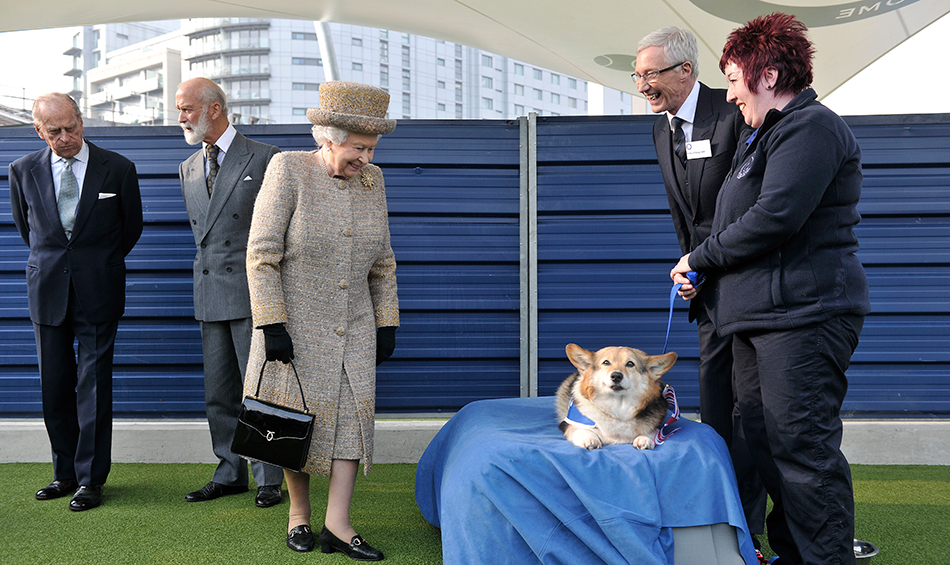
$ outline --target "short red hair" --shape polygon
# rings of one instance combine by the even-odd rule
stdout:
[[[761,16],[734,30],[727,38],[719,64],[721,72],[731,62],[741,69],[745,83],[752,93],[757,93],[757,86],[769,67],[778,70],[778,78],[774,88],[776,94],[789,94],[796,95],[811,85],[813,78],[813,68],[812,61],[815,50],[807,35],[807,27],[791,15],[776,12],[766,16]]]

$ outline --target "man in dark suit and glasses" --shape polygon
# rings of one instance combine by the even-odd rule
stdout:
[[[208,78],[198,77],[182,83],[176,93],[176,104],[186,143],[203,146],[179,166],[182,191],[196,246],[194,269],[194,296],[195,318],[200,321],[203,348],[206,409],[214,452],[219,462],[211,481],[201,488],[186,495],[188,502],[208,501],[222,496],[247,492],[249,480],[246,461],[230,450],[243,398],[243,380],[248,360],[253,329],[245,264],[247,243],[254,204],[270,159],[280,150],[276,147],[247,139],[230,124],[225,92]],[[253,461],[251,468],[258,487],[255,502],[258,507],[270,507],[281,502],[282,468]]]
[[[698,48],[696,38],[690,31],[672,27],[665,27],[650,33],[638,43],[634,78],[639,92],[644,95],[655,113],[666,112],[654,125],[653,138],[675,228],[682,252],[689,253],[710,235],[718,192],[728,171],[745,123],[736,106],[727,102],[725,90],[709,88],[698,81]],[[696,320],[700,348],[699,381],[701,420],[715,429],[731,449],[742,502],[751,534],[762,534],[764,526],[766,493],[749,457],[738,420],[740,415],[734,413],[735,399],[732,386],[732,336],[720,337],[707,314],[701,298],[690,301],[689,320]]]
[[[26,269],[29,308],[37,345],[44,417],[52,449],[54,481],[35,494],[40,501],[73,495],[68,508],[78,511],[99,507],[111,464],[113,351],[119,318],[124,314],[126,269],[124,260],[141,235],[143,227],[142,205],[135,166],[128,159],[83,140],[83,121],[77,103],[66,94],[52,93],[38,97],[33,106],[34,127],[48,146],[12,162],[9,172],[12,214],[15,225],[30,251]],[[78,340],[78,356],[73,350]]]

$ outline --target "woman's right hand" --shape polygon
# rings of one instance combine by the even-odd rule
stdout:
[[[267,362],[277,360],[286,364],[290,362],[294,357],[292,340],[283,323],[276,323],[263,326],[261,328],[264,334],[265,353]]]

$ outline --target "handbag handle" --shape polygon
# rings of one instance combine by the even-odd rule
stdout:
[[[303,404],[304,412],[309,413],[304,394],[294,363],[291,360],[289,363],[293,370],[296,382],[297,382],[301,397],[301,400]],[[260,398],[260,390],[261,384],[264,374],[265,367],[269,361],[265,360],[262,365],[257,387],[255,394],[255,398]]]

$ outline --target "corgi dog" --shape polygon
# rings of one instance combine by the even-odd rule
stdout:
[[[573,344],[567,344],[565,353],[577,370],[559,386],[556,396],[556,405],[559,428],[571,443],[589,450],[612,444],[631,444],[641,450],[655,448],[654,438],[666,415],[667,402],[664,398],[661,377],[673,366],[677,357],[676,353],[650,356],[640,350],[627,347],[606,347],[594,353]]]

